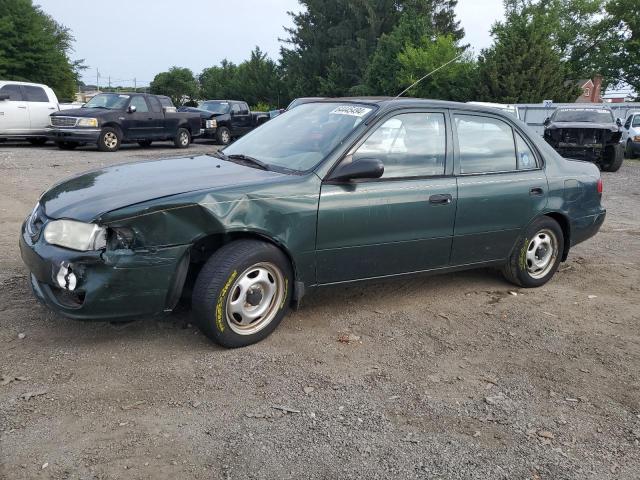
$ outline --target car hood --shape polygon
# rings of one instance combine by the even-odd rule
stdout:
[[[50,115],[53,116],[61,116],[84,117],[96,117],[106,114],[115,112],[118,110],[113,110],[98,108],[75,108],[73,109],[67,109],[55,112]]]
[[[147,161],[117,165],[87,172],[63,181],[55,185],[41,196],[40,203],[49,218],[69,218],[87,222],[97,218],[104,213],[135,204],[163,197],[200,190],[206,190],[232,186],[261,183],[284,176],[282,174],[258,169],[226,161],[207,155]]]
[[[619,127],[615,124],[611,123],[604,123],[582,122],[553,122],[544,128],[547,130],[562,129],[593,129],[606,130],[614,132],[618,131]]]

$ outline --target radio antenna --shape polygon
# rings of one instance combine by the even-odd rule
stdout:
[[[404,90],[397,95],[394,100],[400,97],[409,90],[430,76],[446,66],[452,63],[464,55],[464,52],[454,58],[430,72],[425,75]]]

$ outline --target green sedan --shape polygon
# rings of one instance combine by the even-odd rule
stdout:
[[[607,213],[601,204],[602,182],[594,164],[562,158],[540,137],[514,117],[483,106],[414,99],[319,99],[301,105],[273,119],[221,151],[207,155],[132,163],[91,171],[63,181],[44,193],[23,225],[20,240],[21,254],[31,273],[31,285],[36,296],[52,309],[71,318],[115,320],[171,312],[181,298],[190,298],[198,325],[212,340],[225,347],[241,347],[260,341],[273,331],[292,307],[297,308],[303,296],[322,286],[425,273],[440,273],[486,266],[500,267],[509,281],[522,287],[538,287],[549,281],[572,247],[597,233]]]

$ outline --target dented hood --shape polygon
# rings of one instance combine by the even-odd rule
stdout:
[[[208,190],[237,185],[250,185],[254,183],[263,183],[271,178],[281,177],[282,174],[258,169],[226,161],[207,155],[202,156],[155,160],[117,165],[84,173],[58,183],[42,195],[40,202],[46,215],[51,218],[68,218],[84,221],[90,221],[104,213],[138,203],[163,197],[199,190]]]
[[[547,126],[546,125],[545,130],[566,129],[586,129],[607,130],[613,132],[619,131],[619,127],[614,123],[604,123],[582,122],[552,122]]]

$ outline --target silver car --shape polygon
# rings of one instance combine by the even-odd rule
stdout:
[[[640,112],[631,112],[624,123],[621,142],[625,146],[625,150],[627,158],[634,158],[640,154]]]

